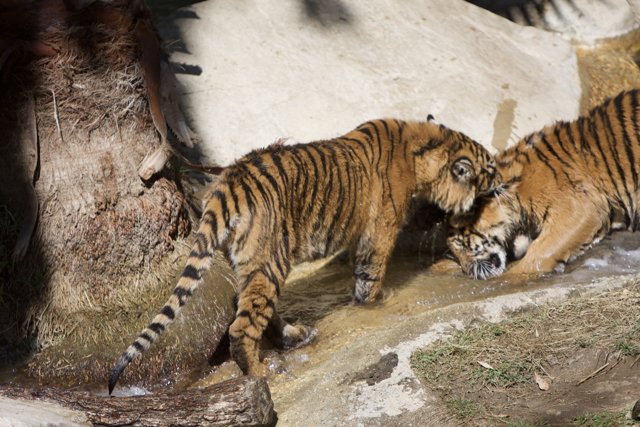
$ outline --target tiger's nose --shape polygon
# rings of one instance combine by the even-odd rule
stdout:
[[[491,265],[495,268],[500,268],[501,266],[501,260],[497,253],[492,253],[489,257],[489,259],[488,259]]]

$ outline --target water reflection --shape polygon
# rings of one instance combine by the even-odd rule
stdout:
[[[319,331],[317,339],[307,347],[286,353],[278,354],[273,350],[265,352],[270,364],[275,367],[271,380],[278,383],[286,380],[288,375],[307,364],[316,364],[331,354],[331,349],[349,346],[354,339],[368,339],[366,331],[384,327],[390,322],[400,322],[440,308],[458,303],[478,301],[497,296],[516,293],[520,291],[589,283],[607,276],[632,274],[640,271],[640,233],[622,232],[614,233],[569,266],[566,273],[550,275],[518,284],[510,283],[500,278],[483,281],[475,280],[460,273],[434,273],[425,268],[415,251],[401,251],[391,261],[384,287],[385,292],[383,300],[370,306],[352,306],[350,293],[353,285],[352,267],[339,257],[314,271],[311,267],[286,285],[280,303],[280,311],[285,318],[316,327]]]

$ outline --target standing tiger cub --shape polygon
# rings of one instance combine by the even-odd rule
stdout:
[[[216,248],[224,248],[236,275],[241,289],[238,296],[236,317],[229,329],[232,356],[246,375],[262,375],[264,369],[259,360],[259,341],[267,327],[283,347],[291,347],[308,337],[308,328],[288,324],[276,314],[275,304],[292,264],[327,256],[345,247],[354,248],[356,284],[352,295],[357,303],[371,303],[380,293],[386,267],[412,196],[421,194],[447,211],[458,213],[469,209],[477,195],[490,191],[501,182],[492,157],[482,146],[463,134],[430,122],[407,122],[388,119],[367,122],[345,135],[336,139],[289,146],[276,144],[268,148],[251,152],[226,169],[210,188],[194,244],[181,277],[172,294],[160,312],[121,356],[110,375],[108,388],[111,393],[121,373],[134,357],[145,351],[166,328],[199,284]]]
[[[505,181],[505,191],[479,201],[475,216],[452,218],[454,229],[448,240],[449,247],[466,273],[482,280],[505,272],[507,253],[522,259],[508,271],[509,275],[535,275],[558,270],[599,240],[611,230],[622,228],[637,229],[640,199],[640,90],[625,91],[594,108],[585,116],[571,122],[558,122],[526,137],[510,148],[496,156],[497,166]]]

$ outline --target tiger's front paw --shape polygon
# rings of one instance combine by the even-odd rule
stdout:
[[[507,270],[506,272],[501,275],[496,277],[493,279],[502,283],[505,283],[511,286],[520,286],[525,285],[532,281],[533,281],[542,276],[542,273],[520,272],[515,272],[511,270]]]
[[[431,273],[440,274],[454,274],[463,275],[461,267],[456,261],[449,259],[444,258],[437,261],[430,266],[426,269]]]
[[[353,299],[355,304],[366,304],[374,302],[381,295],[382,287],[380,281],[366,280],[358,278],[355,285]]]
[[[317,329],[308,327],[303,325],[292,325],[288,324],[283,328],[281,345],[283,349],[291,349],[305,345],[312,341],[317,333]]]

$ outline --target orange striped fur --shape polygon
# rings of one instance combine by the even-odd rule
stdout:
[[[281,347],[291,347],[304,341],[310,332],[306,327],[290,325],[278,317],[275,308],[280,290],[293,264],[330,255],[345,247],[354,248],[356,281],[353,294],[356,303],[365,303],[375,300],[380,293],[386,266],[412,196],[422,194],[445,210],[459,213],[471,207],[477,194],[490,191],[501,182],[492,157],[481,145],[462,134],[430,122],[407,122],[388,119],[367,122],[345,135],[336,139],[289,146],[278,144],[248,154],[226,169],[211,187],[192,251],[173,293],[161,311],[123,354],[111,372],[109,387],[110,394],[120,374],[134,357],[145,351],[174,318],[199,284],[216,248],[224,248],[241,287],[238,297],[236,318],[229,328],[232,355],[245,374],[260,375],[264,372],[258,356],[258,344],[266,328]]]
[[[523,258],[507,272],[509,276],[536,275],[563,269],[565,265],[612,230],[622,228],[636,229],[638,222],[640,155],[640,90],[634,90],[621,93],[596,107],[585,116],[571,122],[558,122],[526,137],[496,157],[498,168],[504,179],[506,191],[479,201],[473,215],[452,218],[453,229],[448,242],[451,250],[467,274],[483,279],[504,274],[508,258]]]

